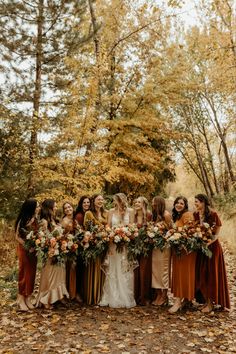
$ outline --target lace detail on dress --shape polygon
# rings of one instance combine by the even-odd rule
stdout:
[[[126,248],[124,248],[120,254],[116,250],[116,245],[111,244],[107,255],[103,265],[106,275],[105,284],[104,282],[103,292],[101,300],[99,304],[101,306],[109,306],[115,308],[125,307],[127,308],[134,307],[136,304],[134,298],[134,278],[133,267],[128,261]],[[116,226],[127,225],[129,222],[129,213],[128,210],[124,216],[123,221],[118,215],[114,214],[112,216],[112,226]]]

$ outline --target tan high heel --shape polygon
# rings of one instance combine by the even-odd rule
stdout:
[[[177,298],[174,304],[168,311],[170,314],[173,314],[180,310],[182,307],[181,299],[179,298]]]
[[[201,311],[201,312],[206,313],[210,313],[213,309],[213,305],[210,299],[208,299],[206,306],[203,307]]]

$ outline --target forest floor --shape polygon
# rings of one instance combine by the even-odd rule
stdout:
[[[192,353],[236,353],[236,280],[235,272],[236,256],[229,252],[226,244],[223,244],[225,251],[225,258],[229,280],[232,309],[228,312],[216,310],[206,315],[195,307],[189,309],[173,315],[168,314],[168,307],[158,308],[153,306],[137,307],[130,309],[115,309],[84,306],[69,302],[65,307],[61,305],[52,310],[37,309],[27,313],[18,312],[14,298],[16,294],[17,282],[9,277],[9,268],[1,264],[0,277],[0,353],[10,354],[23,353],[79,353],[83,354],[108,353],[121,353],[125,354],[132,353]]]

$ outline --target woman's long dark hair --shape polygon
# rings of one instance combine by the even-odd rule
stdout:
[[[25,229],[28,223],[33,217],[35,215],[35,211],[37,206],[37,200],[32,198],[29,199],[27,199],[22,205],[18,216],[15,223],[15,230],[17,229],[18,223],[19,225],[19,229]]]
[[[48,227],[51,228],[52,224],[53,221],[57,221],[54,216],[53,214],[53,210],[55,202],[55,200],[51,199],[48,199],[44,200],[41,206],[40,219],[44,219],[47,220],[48,224]]]
[[[92,212],[96,219],[98,217],[97,212],[95,206],[95,199],[99,196],[103,196],[100,194],[96,194],[92,196],[90,200],[91,201],[90,210]],[[105,217],[105,210],[102,206],[101,211],[102,218],[103,217]]]
[[[175,200],[173,205],[172,214],[172,218],[174,222],[180,219],[185,212],[188,211],[188,202],[187,198],[186,198],[183,196],[178,196]],[[183,200],[185,205],[184,209],[180,212],[178,212],[175,208],[175,206],[180,199],[182,199]]]
[[[207,222],[210,215],[210,210],[209,206],[211,205],[209,200],[207,196],[204,194],[197,194],[195,197],[195,199],[199,200],[199,201],[204,203],[205,208],[204,215],[204,221],[206,221]]]
[[[91,204],[91,201],[89,197],[85,195],[82,195],[80,199],[74,214],[75,214],[75,217],[78,213],[82,213],[84,215],[85,213],[83,209],[83,203],[85,199],[89,199]]]
[[[165,219],[164,215],[166,208],[165,200],[163,197],[157,196],[153,198],[152,203],[152,218],[154,222],[164,221]]]

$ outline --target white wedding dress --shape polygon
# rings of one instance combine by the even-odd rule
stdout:
[[[125,247],[123,249],[121,253],[117,252],[115,244],[111,244],[107,255],[103,264],[103,269],[105,272],[106,276],[101,300],[99,304],[101,306],[109,306],[113,308],[130,308],[136,306],[136,303],[134,299],[134,269],[133,264],[129,263],[127,257],[127,251]],[[112,222],[112,226],[122,226],[120,220],[119,216],[113,214],[111,222]],[[129,225],[129,212],[127,211],[124,217],[122,224],[125,225]]]

